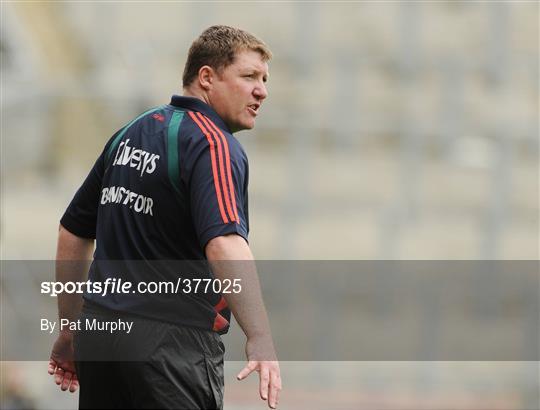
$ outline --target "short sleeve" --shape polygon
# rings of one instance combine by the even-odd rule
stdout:
[[[189,186],[190,207],[195,228],[202,250],[210,240],[216,237],[235,233],[248,240],[247,192],[246,188],[248,167],[246,155],[238,143],[230,145],[224,137],[218,146],[217,140],[205,141],[202,149],[193,165]]]
[[[119,133],[117,132],[109,141],[95,163],[85,180],[76,193],[65,212],[60,221],[62,226],[75,235],[83,238],[96,239],[97,216],[104,171],[105,173],[107,151],[111,143]]]

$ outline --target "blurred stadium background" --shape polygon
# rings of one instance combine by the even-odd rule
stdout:
[[[250,156],[250,207],[252,248],[257,259],[539,259],[539,5],[536,1],[404,2],[365,2],[203,2],[199,3],[1,2],[1,34],[2,108],[1,117],[2,193],[1,204],[1,259],[54,259],[58,219],[109,137],[136,114],[167,101],[172,93],[181,93],[181,74],[189,44],[203,29],[215,23],[241,27],[263,38],[275,53],[270,65],[269,95],[254,130],[237,134]],[[283,409],[538,409],[538,363],[524,362],[473,363],[283,362],[286,381]],[[23,394],[38,408],[74,408],[77,398],[56,391],[42,363],[3,363],[2,384],[4,401]],[[226,409],[264,408],[257,401],[255,390],[231,381],[241,363],[228,363]]]

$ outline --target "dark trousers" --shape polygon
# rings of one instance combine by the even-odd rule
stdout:
[[[87,320],[110,321],[120,320],[133,322],[130,334],[123,331],[114,332],[93,330],[81,330],[76,333],[74,341],[77,373],[80,383],[79,409],[223,409],[223,361],[224,347],[219,335],[214,332],[190,327],[184,327],[86,306],[81,317],[82,329]]]

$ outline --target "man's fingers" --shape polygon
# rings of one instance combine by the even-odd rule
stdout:
[[[56,368],[55,377],[55,382],[58,386],[59,385],[62,383],[64,376],[64,370],[59,367]]]
[[[279,399],[279,394],[281,390],[281,379],[279,375],[273,372],[271,374],[271,380],[269,392],[269,398],[268,403],[269,407],[274,409],[277,407]]]
[[[48,367],[48,372],[50,375],[54,375],[56,367],[56,363],[55,361],[51,359],[49,362]]]
[[[247,365],[240,372],[237,376],[238,381],[243,379],[253,372],[253,371],[257,369],[258,363],[257,361],[249,361]]]
[[[74,375],[71,383],[69,389],[70,392],[73,393],[78,389],[79,385],[78,379],[77,379],[76,375]]]
[[[265,366],[260,369],[260,383],[259,387],[260,391],[260,395],[263,400],[267,400],[268,396],[269,375],[269,371],[267,367]]]
[[[62,391],[66,391],[70,385],[72,380],[72,373],[68,371],[66,371],[64,375],[64,377],[62,383],[60,387]]]

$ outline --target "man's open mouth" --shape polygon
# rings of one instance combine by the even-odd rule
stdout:
[[[252,105],[248,105],[248,108],[252,114],[257,115],[260,104],[250,104]]]

